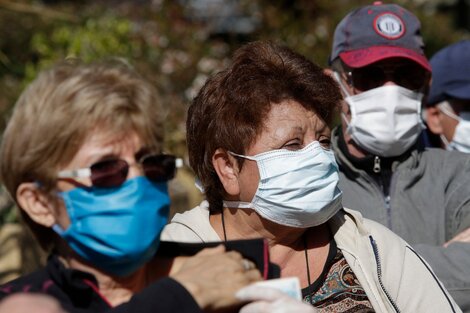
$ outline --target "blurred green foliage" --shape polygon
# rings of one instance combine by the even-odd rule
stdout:
[[[226,65],[234,49],[244,42],[259,39],[269,39],[282,42],[323,66],[327,66],[327,62],[335,26],[352,8],[371,3],[371,1],[323,0],[239,0],[238,3],[246,15],[253,15],[260,21],[256,31],[250,34],[213,34],[204,21],[192,19],[182,1],[164,0],[142,1],[52,1],[52,6],[36,0],[0,0],[0,113],[3,117],[0,123],[0,132],[4,127],[8,113],[22,89],[43,69],[60,60],[71,57],[89,61],[112,57],[125,58],[157,86],[163,97],[167,111],[167,150],[182,156],[186,154],[184,128],[186,110],[189,102],[209,75]],[[395,2],[413,11],[422,21],[428,57],[445,45],[470,36],[468,30],[455,28],[453,11],[439,11],[440,2],[448,5],[449,1],[401,1]]]

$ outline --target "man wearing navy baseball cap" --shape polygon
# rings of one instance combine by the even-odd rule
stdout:
[[[464,40],[453,44],[441,50],[432,57],[430,61],[433,73],[429,96],[427,100],[426,119],[429,131],[440,137],[440,146],[449,150],[457,150],[466,153],[470,153],[470,40]]]
[[[330,62],[333,73],[344,95],[341,116],[342,124],[332,132],[332,144],[340,169],[340,187],[343,192],[343,207],[360,211],[364,216],[383,224],[409,242],[430,264],[439,279],[447,288],[464,311],[470,312],[470,158],[464,154],[437,149],[424,149],[420,143],[419,137],[425,126],[421,118],[422,101],[431,77],[431,67],[425,55],[420,22],[411,12],[395,4],[373,3],[350,12],[338,25],[335,31]]]

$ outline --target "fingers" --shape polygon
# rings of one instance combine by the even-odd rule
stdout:
[[[242,259],[243,270],[248,271],[255,268],[255,264],[252,262],[246,259]]]
[[[246,277],[249,283],[250,282],[255,282],[261,280],[262,278],[260,271],[257,269],[256,268],[249,270],[244,273],[244,277]]]

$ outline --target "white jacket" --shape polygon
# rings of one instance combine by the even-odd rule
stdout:
[[[345,209],[339,212],[328,221],[338,248],[343,252],[344,256],[366,293],[373,307],[376,312],[424,312],[429,313],[462,312],[428,265],[406,242],[382,225],[364,218],[356,211]],[[208,204],[205,200],[198,206],[191,210],[181,214],[176,214],[172,220],[163,231],[161,239],[167,241],[194,242],[201,242],[222,241],[209,223],[209,211]]]

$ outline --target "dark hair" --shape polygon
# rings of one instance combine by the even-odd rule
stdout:
[[[335,81],[318,66],[296,52],[272,42],[259,41],[244,45],[235,52],[231,66],[209,78],[189,107],[187,121],[187,138],[189,162],[204,188],[211,210],[221,209],[224,190],[212,164],[212,157],[216,149],[220,148],[242,154],[252,144],[263,128],[265,119],[273,104],[278,104],[287,100],[295,100],[308,110],[313,111],[328,124],[332,123],[333,113],[338,107],[342,97]]]

